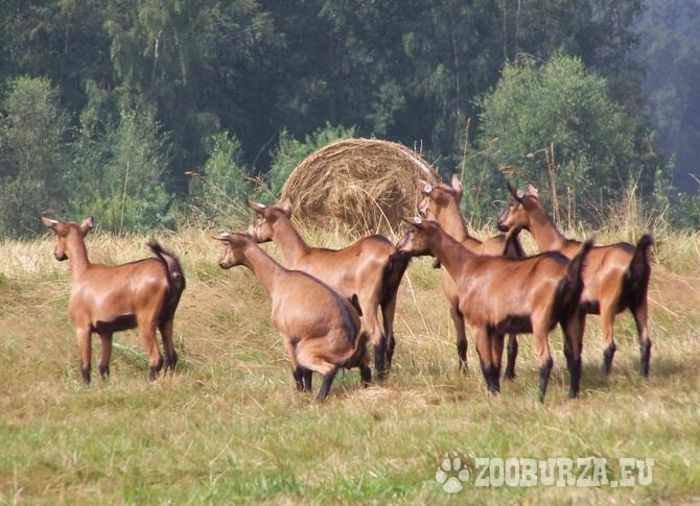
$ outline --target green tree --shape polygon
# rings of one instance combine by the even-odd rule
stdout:
[[[248,211],[244,200],[250,195],[252,187],[248,180],[247,171],[240,161],[241,144],[235,137],[231,137],[228,132],[219,132],[210,138],[208,145],[209,157],[205,164],[201,173],[193,173],[190,185],[190,201],[194,209],[204,218],[228,224],[232,217]]]
[[[3,103],[4,115],[0,117],[0,208],[2,212],[0,219],[0,235],[16,236],[31,230],[39,230],[40,226],[34,218],[43,211],[62,213],[67,207],[66,191],[68,187],[65,168],[65,151],[68,119],[58,102],[58,90],[45,78],[18,77],[9,82],[9,92]]]
[[[493,169],[509,166],[524,170],[525,178],[544,188],[552,188],[544,149],[554,143],[556,161],[559,165],[556,175],[557,194],[575,197],[577,203],[603,212],[608,200],[626,188],[631,180],[638,182],[646,193],[653,191],[655,160],[652,153],[646,153],[637,140],[640,123],[609,99],[606,79],[585,70],[580,58],[556,55],[542,66],[526,60],[517,65],[506,65],[496,89],[480,98],[481,126],[477,143],[480,152],[474,169],[469,172],[469,177],[485,183],[488,195],[503,188],[504,178]]]
[[[76,158],[86,163],[76,168],[80,181],[80,195],[74,199],[74,206],[80,214],[92,214],[100,225],[114,231],[147,229],[156,226],[173,226],[172,218],[168,213],[172,197],[166,192],[161,176],[168,162],[168,141],[155,119],[152,111],[145,107],[132,110],[122,109],[116,124],[85,142],[84,148]]]

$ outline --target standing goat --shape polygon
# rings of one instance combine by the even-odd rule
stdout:
[[[373,234],[339,250],[312,247],[306,244],[291,222],[291,201],[287,199],[279,206],[269,206],[248,201],[250,206],[258,216],[249,228],[249,233],[258,243],[273,241],[280,247],[286,268],[304,271],[324,282],[348,301],[356,297],[373,344],[375,371],[378,379],[382,380],[391,366],[395,344],[393,327],[398,287],[408,263],[408,257],[397,254],[395,246],[383,236]],[[382,313],[383,327],[379,322],[379,309]]]
[[[108,375],[113,333],[138,327],[145,348],[149,356],[150,376],[153,380],[164,365],[166,371],[174,370],[177,360],[173,342],[173,319],[182,293],[185,288],[185,279],[177,258],[166,251],[155,241],[149,241],[148,245],[157,258],[150,258],[115,266],[90,263],[84,239],[93,226],[92,217],[86,218],[81,224],[61,221],[42,216],[42,223],[54,232],[57,238],[54,255],[58,261],[69,259],[72,273],[72,287],[69,302],[69,315],[76,329],[81,358],[81,366],[84,383],[89,385],[91,374],[91,349],[92,333],[98,333],[102,344],[99,372],[104,380]],[[165,355],[165,362],[160,353],[156,339],[156,328],[160,329]]]
[[[317,395],[317,401],[323,401],[327,395],[338,369],[360,367],[362,381],[365,386],[371,381],[371,371],[367,364],[366,346],[367,332],[362,332],[358,315],[349,301],[344,299],[323,283],[304,272],[285,269],[265,253],[248,234],[234,233],[225,233],[216,238],[227,246],[219,262],[221,268],[228,269],[242,264],[250,269],[266,290],[272,300],[271,321],[281,333],[290,360],[298,391],[311,391],[311,372],[315,371],[323,376],[323,383]]]
[[[459,299],[459,309],[471,327],[485,380],[490,392],[497,393],[500,389],[500,371],[505,333],[533,333],[535,349],[540,364],[539,399],[544,400],[553,362],[548,345],[548,333],[559,323],[565,336],[565,354],[571,378],[569,394],[572,398],[578,395],[580,385],[582,336],[585,315],[577,310],[583,286],[581,271],[585,257],[592,246],[591,242],[585,242],[572,261],[555,252],[524,258],[510,258],[474,254],[442,229],[436,221],[416,218],[407,221],[411,226],[397,246],[399,250],[412,256],[431,255],[436,257],[448,271],[455,282]]]
[[[425,197],[419,206],[419,214],[424,217],[434,219],[441,225],[442,229],[474,254],[483,255],[502,255],[515,258],[520,258],[525,256],[516,234],[508,238],[504,235],[500,235],[489,238],[482,242],[470,235],[459,204],[463,196],[463,188],[458,176],[454,173],[450,185],[438,181],[436,185],[423,181],[417,181]],[[450,314],[456,330],[458,356],[460,361],[460,366],[463,371],[467,372],[467,339],[465,329],[464,317],[459,308],[459,299],[456,284],[448,272],[443,270],[442,287],[450,305]],[[515,378],[515,362],[518,351],[518,342],[515,334],[510,334],[508,346],[508,360],[504,376],[508,379]]]
[[[600,314],[605,348],[603,360],[603,370],[606,375],[610,372],[616,347],[613,333],[615,316],[627,309],[631,311],[637,327],[640,351],[640,374],[648,377],[650,366],[651,341],[648,335],[648,309],[647,292],[651,269],[647,251],[654,242],[649,234],[644,234],[635,246],[625,242],[595,247],[590,253],[588,263],[583,272],[585,287],[581,300],[582,311],[591,314]],[[571,258],[580,246],[581,242],[564,238],[546,214],[540,201],[538,190],[529,184],[527,193],[517,190],[508,182],[509,190],[515,200],[500,215],[498,221],[499,229],[504,231],[526,229],[531,233],[541,251],[557,251]]]

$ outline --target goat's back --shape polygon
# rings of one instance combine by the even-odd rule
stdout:
[[[458,289],[460,300],[460,308],[472,325],[476,324],[497,326],[502,322],[515,317],[525,317],[536,311],[549,311],[559,282],[565,274],[569,261],[566,257],[557,253],[546,253],[522,259],[516,259],[488,256],[476,256],[465,266],[458,282]]]
[[[286,267],[303,271],[322,281],[344,297],[349,298],[358,292],[358,287],[373,284],[382,284],[382,273],[389,259],[396,251],[395,246],[387,239],[380,235],[372,235],[363,238],[341,249],[317,248],[311,248],[308,254],[298,259]]]
[[[95,326],[97,322],[110,322],[127,315],[145,314],[159,315],[164,303],[169,287],[167,275],[162,262],[154,258],[150,258],[116,266],[93,264],[80,274],[73,283],[69,306],[70,316],[76,324],[90,322]]]

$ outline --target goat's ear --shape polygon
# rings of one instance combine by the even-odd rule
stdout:
[[[451,182],[451,186],[454,191],[459,195],[460,200],[463,195],[463,187],[461,182],[460,177],[456,172],[452,176]]]
[[[86,233],[92,229],[94,225],[93,218],[91,215],[83,220],[80,226],[81,232]]]
[[[520,190],[515,188],[510,182],[511,181],[507,181],[507,186],[511,194],[516,201],[521,202],[524,196],[523,192]]]
[[[257,203],[252,201],[248,198],[246,198],[248,204],[250,208],[254,210],[257,214],[262,214],[263,210],[266,209],[267,206],[263,204]]]
[[[284,200],[281,205],[281,209],[289,216],[291,216],[292,210],[292,203],[291,199],[288,195]]]
[[[531,184],[528,184],[527,191],[528,195],[539,199],[539,193],[538,189]]]
[[[48,228],[53,229],[60,223],[58,220],[53,219],[46,216],[41,216],[40,219],[44,225]]]

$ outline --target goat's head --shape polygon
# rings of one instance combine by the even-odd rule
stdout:
[[[396,246],[397,250],[412,256],[422,256],[431,254],[432,249],[431,244],[433,243],[438,232],[437,227],[439,226],[435,220],[418,217],[412,218],[403,218],[403,221],[407,223],[409,227]]]
[[[57,238],[57,242],[54,251],[54,256],[57,260],[62,261],[68,259],[67,251],[68,247],[68,241],[77,239],[82,240],[93,227],[93,221],[92,217],[88,217],[79,224],[75,222],[66,222],[50,218],[46,216],[41,216],[41,220],[43,224],[54,232]]]
[[[420,202],[418,210],[421,217],[439,220],[442,213],[449,208],[459,208],[459,204],[463,196],[463,188],[458,175],[453,174],[450,185],[440,182],[436,185],[434,185],[422,180],[417,181],[420,190],[424,196],[423,200]]]
[[[257,213],[255,218],[248,228],[248,233],[255,241],[259,243],[271,241],[273,238],[275,223],[282,217],[291,218],[292,207],[291,198],[287,197],[280,206],[269,206],[248,200],[248,205]]]
[[[508,188],[514,200],[501,212],[498,218],[498,229],[504,232],[512,230],[530,229],[531,217],[532,211],[541,207],[538,190],[533,185],[529,184],[526,192],[515,188],[509,181],[507,184]]]
[[[221,268],[228,269],[243,264],[245,256],[244,251],[247,246],[252,243],[253,239],[247,233],[221,233],[220,235],[212,238],[220,241],[225,245],[225,249],[218,263]]]

